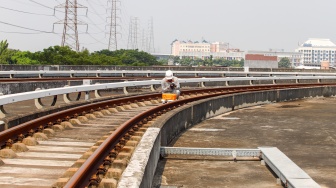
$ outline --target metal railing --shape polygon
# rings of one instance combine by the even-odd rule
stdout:
[[[98,70],[76,71],[44,71],[0,71],[0,77],[6,77],[13,78],[21,76],[37,76],[40,78],[54,76],[78,77],[84,75],[88,76],[89,75],[97,77],[101,77],[104,75],[110,75],[108,76],[114,75],[119,77],[134,76],[134,75],[150,77],[154,75],[158,75],[163,76],[166,72],[163,70]],[[188,75],[198,77],[204,75],[214,75],[218,76],[219,75],[223,77],[230,76],[243,76],[247,77],[254,76],[336,76],[336,73],[314,72],[268,72],[234,71],[174,71],[174,75]]]
[[[95,97],[100,99],[101,95],[99,93],[100,90],[104,90],[118,88],[123,88],[124,94],[127,95],[128,93],[127,88],[131,87],[144,86],[150,86],[151,90],[155,92],[155,85],[160,85],[162,80],[146,80],[144,81],[129,81],[113,83],[104,84],[84,85],[50,89],[27,92],[0,96],[0,118],[5,117],[5,113],[3,106],[7,104],[28,100],[35,100],[35,104],[38,109],[40,109],[44,106],[41,102],[41,98],[54,96],[54,99],[51,106],[55,105],[57,99],[57,95],[63,95],[63,98],[66,103],[70,103],[71,101],[68,96],[72,93],[78,93],[85,92],[86,94],[85,99],[89,99],[89,91],[95,91]],[[214,82],[222,82],[221,86],[229,86],[231,81],[249,81],[249,85],[253,85],[255,81],[272,81],[273,85],[279,80],[295,80],[296,83],[300,83],[301,80],[316,80],[317,83],[319,83],[323,80],[336,80],[336,76],[289,76],[285,77],[235,77],[213,78],[204,78],[182,79],[178,79],[181,85],[189,83],[198,83],[201,87],[205,87],[205,83]],[[79,97],[76,98],[79,100]]]

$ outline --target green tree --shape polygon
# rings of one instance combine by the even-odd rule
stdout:
[[[35,61],[32,57],[32,53],[28,51],[23,52],[21,51],[16,51],[11,57],[11,59],[14,64],[25,65],[36,65],[40,64],[40,62],[36,60]]]
[[[285,57],[286,58],[281,58],[281,59],[278,63],[279,68],[290,68],[291,66],[291,64],[289,58]]]
[[[156,58],[148,53],[142,51],[134,50],[130,50],[120,49],[122,50],[111,51],[107,50],[103,50],[95,52],[92,54],[102,55],[106,57],[111,57],[107,59],[111,59],[116,60],[118,61],[112,64],[120,64],[130,66],[145,66],[158,65],[162,65],[162,62],[157,61]]]
[[[7,64],[9,63],[8,60],[9,57],[8,56],[9,54],[7,53],[8,49],[8,45],[7,40],[3,41],[4,40],[0,41],[0,64]]]
[[[156,58],[150,54],[142,51],[134,50],[124,50],[124,49],[115,51],[103,50],[97,52],[91,53],[86,49],[82,50],[81,52],[77,52],[66,46],[65,47],[57,46],[52,46],[37,52],[31,52],[27,51],[23,52],[16,50],[11,50],[7,49],[8,47],[7,41],[1,41],[1,46],[0,63],[5,64],[23,64],[27,65],[31,64],[62,65],[116,65],[137,66],[141,66],[162,65],[163,63],[156,60]]]
[[[12,64],[16,63],[10,58],[17,52],[17,50],[13,50],[8,48],[9,44],[8,44],[7,40],[1,41],[0,42],[0,64]]]
[[[5,53],[5,52],[8,48],[8,44],[9,45],[6,39],[4,42],[3,39],[0,43],[0,56]]]

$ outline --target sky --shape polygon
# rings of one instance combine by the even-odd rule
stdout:
[[[150,20],[153,20],[154,44],[155,52],[169,54],[171,50],[171,43],[176,39],[183,41],[199,41],[203,39],[210,42],[224,42],[229,43],[231,47],[238,48],[243,51],[256,50],[282,49],[286,51],[294,51],[299,45],[311,38],[327,38],[336,43],[336,0],[330,0],[202,0],[120,0],[117,4],[118,10],[117,14],[118,34],[118,48],[126,49],[129,45],[129,31],[131,17],[138,17],[138,48],[148,36]],[[64,19],[64,8],[57,8],[54,15],[54,7],[65,2],[65,0],[0,0],[0,40],[7,40],[10,48],[25,51],[40,51],[50,46],[61,45],[63,29],[63,24],[53,24]],[[88,8],[88,12],[86,16],[86,9],[78,9],[78,20],[87,23],[89,27],[78,25],[80,49],[86,48],[91,52],[108,48],[109,30],[110,3],[106,0],[77,0],[78,3]]]

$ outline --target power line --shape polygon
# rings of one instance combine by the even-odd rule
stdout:
[[[1,33],[5,33],[18,34],[45,34],[40,32],[34,33],[20,32],[10,31],[4,31],[0,30]]]
[[[89,12],[94,14],[100,17],[100,15],[105,15],[106,13],[107,12],[100,14],[96,11],[94,7],[90,2],[89,0],[86,0],[87,2],[91,7],[94,11],[94,12],[89,11]],[[99,6],[106,8],[106,6],[102,5],[98,5]],[[96,3],[93,4],[96,4],[97,5]]]
[[[93,1],[94,4],[102,7],[106,8],[106,5],[102,5],[104,4],[100,2],[102,1],[98,0],[99,3],[98,4],[94,2],[96,1]],[[85,0],[88,1],[90,0]]]
[[[99,40],[95,38],[89,33],[87,34],[92,38],[98,42],[96,43],[100,43],[106,45],[108,44],[102,42],[102,40],[106,39],[104,38],[100,40]]]
[[[13,11],[23,13],[35,15],[51,16],[55,16],[53,15],[42,14],[29,12],[13,9],[9,8],[0,6],[0,8]]]
[[[55,32],[51,32],[39,30],[25,27],[12,24],[5,22],[0,21],[0,23],[7,25],[10,25],[11,26],[20,28],[28,30],[35,31],[43,33],[53,33]]]
[[[37,2],[33,0],[29,0],[29,1],[39,5],[46,8],[51,9],[53,10],[54,8],[47,6],[43,4]]]

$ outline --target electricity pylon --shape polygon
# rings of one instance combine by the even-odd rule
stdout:
[[[108,49],[111,50],[117,50],[118,48],[117,34],[118,34],[117,28],[119,25],[117,23],[118,16],[117,15],[117,10],[118,12],[117,5],[118,1],[116,0],[110,0],[108,1],[112,3],[111,6],[111,10],[110,25],[109,40]]]
[[[78,29],[78,25],[86,25],[87,27],[87,24],[77,19],[77,9],[80,8],[88,8],[77,3],[77,0],[66,0],[66,2],[57,6],[53,9],[55,13],[56,8],[64,8],[65,16],[64,20],[61,20],[53,24],[62,24],[64,25],[63,30],[62,41],[61,46],[68,46],[73,49],[79,51]],[[85,13],[87,14],[88,9]]]

